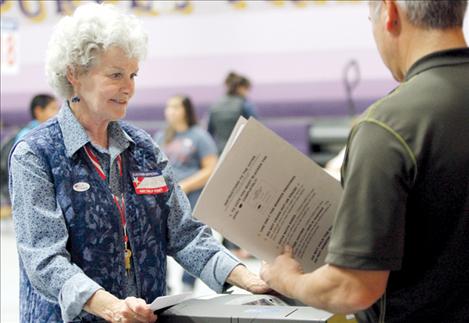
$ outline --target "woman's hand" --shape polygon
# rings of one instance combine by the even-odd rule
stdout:
[[[134,297],[127,297],[124,301],[103,290],[98,290],[88,301],[85,306],[85,310],[93,314],[104,318],[106,321],[114,323],[141,323],[156,322],[157,317],[143,299],[141,299]]]
[[[111,322],[120,323],[142,323],[155,322],[157,318],[146,302],[142,299],[134,297],[128,297],[124,300],[120,300],[113,305],[110,309],[110,313],[109,313],[112,317]]]
[[[227,282],[231,284],[246,290],[253,293],[260,294],[270,291],[270,289],[268,285],[256,275],[250,271],[243,265],[237,265],[232,271],[228,277]]]
[[[293,286],[295,281],[304,273],[302,267],[293,257],[293,251],[291,247],[287,246],[284,249],[283,253],[276,258],[273,263],[269,264],[263,262],[261,270],[261,277],[271,288],[280,293],[287,296],[292,297],[288,287]]]

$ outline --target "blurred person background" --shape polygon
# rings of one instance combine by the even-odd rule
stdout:
[[[58,103],[54,96],[47,94],[37,94],[32,99],[29,105],[29,110],[31,118],[31,121],[17,131],[12,131],[6,138],[2,138],[2,142],[0,148],[0,192],[1,218],[9,218],[11,214],[10,202],[10,198],[8,190],[8,169],[9,171],[8,162],[9,153],[16,142],[22,138],[33,129],[50,118],[56,115],[59,109]]]
[[[251,90],[252,85],[250,80],[244,76],[232,71],[225,78],[224,84],[226,88],[226,92],[210,109],[208,119],[208,131],[213,137],[217,146],[218,153],[221,154],[237,121],[241,116],[247,119],[251,117],[257,118],[257,114],[255,106],[248,100],[248,96]],[[242,259],[248,259],[251,255],[247,251],[240,248],[235,244],[224,238],[223,243],[229,250],[233,251],[236,256]]]
[[[214,169],[218,159],[216,146],[211,136],[206,130],[199,126],[192,101],[189,97],[182,95],[178,95],[170,98],[167,103],[165,110],[165,119],[167,123],[165,130],[155,134],[154,138],[156,143],[161,147],[168,158],[173,168],[175,179],[187,196],[192,209],[194,208],[198,198],[203,188]],[[183,286],[183,291],[189,291],[193,289],[195,284],[195,277],[184,271],[182,278]]]
[[[35,96],[32,100],[30,104],[30,111],[32,119],[29,123],[18,132],[15,139],[17,141],[21,139],[34,128],[56,115],[59,110],[59,106],[57,101],[52,95],[46,94],[40,94]]]
[[[214,137],[218,150],[219,154],[221,154],[236,123],[240,116],[249,119],[249,117],[257,117],[255,106],[247,98],[251,89],[251,81],[245,77],[234,72],[230,72],[225,78],[226,94],[212,106],[209,113],[208,128],[208,132]]]
[[[210,135],[206,130],[199,126],[192,101],[189,97],[182,95],[172,96],[168,101],[165,111],[165,117],[167,124],[166,129],[155,134],[154,139],[163,149],[172,165],[176,180],[188,197],[188,198],[193,209],[201,192],[203,187],[214,169],[218,159],[215,143]]]

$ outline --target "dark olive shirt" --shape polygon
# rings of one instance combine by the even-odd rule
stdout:
[[[343,169],[343,197],[335,221],[326,262],[337,266],[365,270],[391,270],[386,292],[382,298],[368,310],[356,315],[361,322],[469,322],[469,49],[464,48],[433,53],[417,61],[408,72],[405,81],[391,93],[371,106],[353,128],[349,137]]]

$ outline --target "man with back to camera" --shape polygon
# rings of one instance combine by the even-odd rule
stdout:
[[[301,266],[293,258],[293,251],[290,247],[271,264],[265,264],[261,275],[273,289],[315,307],[338,313],[355,313],[359,322],[469,322],[469,181],[469,50],[465,41],[462,26],[468,1],[401,1],[387,0],[369,2],[370,18],[376,43],[384,63],[401,84],[391,93],[371,106],[353,128],[349,136],[344,164],[342,170],[344,191],[334,224],[325,265],[311,273],[303,273]]]

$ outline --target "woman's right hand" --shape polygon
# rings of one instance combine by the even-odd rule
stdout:
[[[106,291],[102,290],[98,290],[88,301],[85,306],[85,310],[95,315],[97,315],[105,319],[106,321],[114,323],[141,323],[156,322],[157,317],[150,308],[150,306],[142,299],[134,297],[128,297],[124,300],[119,299]]]

